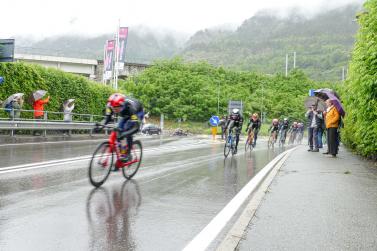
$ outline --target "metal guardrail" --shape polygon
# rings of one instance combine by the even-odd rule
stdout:
[[[72,115],[73,121],[63,121],[63,116],[68,113],[61,112],[43,111],[43,119],[17,118],[16,119],[14,115],[16,110],[11,109],[9,118],[0,118],[0,130],[11,130],[11,136],[15,136],[15,130],[43,130],[43,135],[46,136],[48,130],[90,130],[91,135],[95,126],[95,123],[100,121],[105,117],[100,115],[87,114],[69,113],[69,115]],[[17,109],[17,112],[28,113],[34,113],[36,110],[31,110]],[[48,119],[50,115],[54,115],[55,119]],[[61,120],[56,119],[57,115],[61,116]],[[3,108],[0,108],[0,111],[7,111]]]
[[[91,130],[95,127],[95,123],[87,123],[65,122],[58,122],[36,121],[27,121],[13,120],[11,121],[0,121],[0,129],[7,130],[19,130],[23,129],[32,130]]]

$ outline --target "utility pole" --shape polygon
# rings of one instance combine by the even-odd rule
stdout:
[[[220,83],[218,80],[218,87],[217,85],[218,89],[218,91],[217,95],[218,93],[217,97],[218,95],[217,100],[218,101],[217,104],[218,102],[217,107],[218,105],[217,110],[217,115],[219,116],[220,115],[219,112],[219,99],[220,87]]]
[[[295,70],[296,66],[296,52],[294,52],[294,58],[293,67]]]
[[[287,78],[288,74],[288,54],[286,54],[286,62],[285,75]]]
[[[342,72],[342,82],[346,81],[345,80],[345,68],[343,65]]]

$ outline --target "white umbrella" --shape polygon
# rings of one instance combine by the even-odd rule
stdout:
[[[13,94],[10,96],[3,102],[2,106],[4,107],[9,103],[16,99],[20,98],[25,94],[21,93],[16,93],[14,94]]]
[[[36,101],[42,98],[47,92],[48,91],[42,90],[38,90],[34,92],[33,93],[33,97],[34,101]]]
[[[75,99],[70,99],[66,100],[63,104],[64,109],[65,108],[69,108],[74,107],[74,103]]]

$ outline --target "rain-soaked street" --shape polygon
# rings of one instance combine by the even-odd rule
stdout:
[[[253,152],[245,154],[242,148],[236,156],[223,159],[223,142],[202,138],[141,137],[144,148],[143,164],[133,180],[125,181],[121,172],[113,173],[101,188],[95,189],[90,185],[87,175],[89,158],[99,141],[87,141],[67,143],[46,143],[0,146],[0,189],[1,193],[0,206],[0,250],[180,250],[202,230],[211,220],[237,193],[255,174],[279,153],[280,149],[268,150],[265,142],[261,141]]]

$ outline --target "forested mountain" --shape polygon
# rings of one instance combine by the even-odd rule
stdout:
[[[182,53],[185,59],[190,61],[205,60],[213,64],[226,66],[241,70],[248,70],[262,72],[271,74],[285,71],[285,54],[289,53],[289,68],[293,68],[293,51],[297,52],[296,66],[315,79],[328,80],[340,80],[343,66],[347,66],[358,26],[355,21],[355,16],[360,6],[356,5],[351,5],[325,12],[309,19],[292,12],[287,18],[279,18],[268,12],[261,12],[246,21],[234,32],[227,31],[223,32],[210,30],[200,31],[191,37]]]
[[[263,11],[246,20],[235,30],[210,29],[199,31],[184,42],[181,34],[172,32],[158,35],[155,31],[136,27],[130,27],[127,49],[127,58],[128,62],[149,63],[156,59],[170,58],[177,55],[188,61],[197,61],[204,60],[216,66],[223,66],[237,70],[253,71],[272,74],[285,71],[285,55],[289,52],[289,68],[293,68],[293,51],[297,53],[296,66],[301,69],[312,78],[319,80],[340,81],[342,74],[342,67],[348,65],[358,25],[355,21],[355,15],[361,7],[360,5],[349,5],[334,10],[326,11],[311,18],[307,18],[293,11],[284,18],[280,18],[270,12]],[[66,36],[50,38],[25,46],[25,41],[20,41],[21,46],[16,47],[16,53],[32,53],[87,58],[102,58],[104,43],[106,39],[111,39],[113,35],[109,34],[91,38],[86,38],[74,36]]]
[[[93,37],[67,36],[51,37],[35,42],[27,41],[27,39],[23,38],[16,40],[16,53],[24,53],[73,57],[95,59],[102,59],[105,41],[114,38],[114,34],[104,34],[104,35]],[[129,36],[126,49],[127,57],[127,62],[144,63],[149,63],[156,59],[170,58],[181,48],[186,40],[182,34],[157,33],[146,28],[134,27],[129,28]]]

